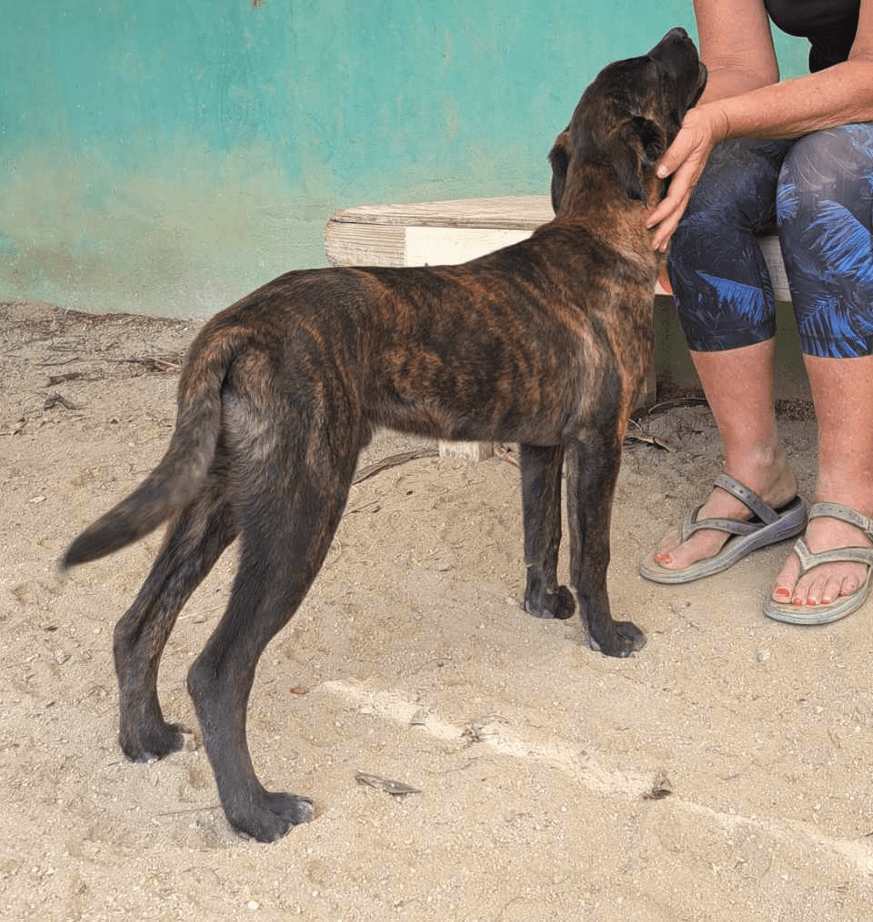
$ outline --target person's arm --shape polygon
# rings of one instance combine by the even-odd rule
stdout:
[[[856,37],[848,60],[820,72],[780,83],[752,88],[735,95],[716,96],[703,96],[698,106],[688,112],[680,132],[659,165],[659,175],[672,177],[669,193],[648,218],[648,226],[655,229],[652,247],[665,251],[714,146],[721,140],[738,137],[789,138],[852,122],[873,121],[873,0],[862,0]],[[748,17],[754,1],[763,10],[762,0],[737,0],[728,4],[721,0],[695,0],[702,48],[714,40],[713,52],[717,60],[728,42],[714,31],[719,19],[725,20],[720,27],[740,36],[752,25],[749,17],[738,22],[737,13]]]
[[[700,56],[708,71],[707,87],[697,105],[702,106],[717,100],[736,96],[775,83],[779,80],[779,72],[767,13],[762,0],[736,0],[726,3],[722,0],[695,0],[694,5],[699,37]]]

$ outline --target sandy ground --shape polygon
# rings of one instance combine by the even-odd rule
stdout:
[[[300,612],[262,658],[249,719],[256,768],[268,786],[309,794],[319,807],[316,821],[268,847],[233,834],[220,811],[206,756],[197,746],[150,766],[127,764],[116,747],[116,696],[110,649],[112,626],[137,591],[161,538],[156,535],[116,556],[75,571],[63,587],[54,582],[54,561],[70,537],[132,487],[163,453],[174,418],[175,359],[191,338],[195,326],[132,317],[92,318],[37,305],[0,307],[0,496],[0,915],[5,919],[144,919],[477,920],[817,920],[865,920],[873,915],[871,609],[824,630],[790,628],[763,619],[760,602],[785,548],[763,551],[722,576],[678,590],[648,585],[637,576],[638,559],[718,471],[717,440],[707,409],[689,406],[649,420],[648,430],[671,443],[673,453],[640,443],[626,450],[613,526],[612,601],[617,616],[635,618],[650,636],[646,650],[627,661],[608,660],[581,646],[579,620],[544,624],[518,608],[523,573],[517,469],[502,459],[475,465],[427,458],[388,470],[357,486],[327,564]],[[166,650],[160,684],[166,715],[195,726],[183,676],[221,612],[235,563],[229,551],[186,608]],[[782,429],[808,491],[815,426],[808,418],[784,419]],[[421,791],[401,798],[355,783],[358,769],[408,783]],[[375,438],[363,463],[410,446],[410,441],[387,434]]]

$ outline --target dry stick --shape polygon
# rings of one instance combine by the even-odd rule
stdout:
[[[519,462],[513,457],[511,452],[502,446],[495,446],[494,453],[498,459],[506,462],[517,468],[520,467]]]
[[[674,398],[656,403],[645,409],[645,415],[650,416],[658,413],[662,413],[675,408],[694,406],[707,406],[708,402],[704,397],[692,396]]]
[[[438,456],[438,450],[431,448],[425,448],[402,452],[388,456],[361,469],[352,481],[353,485],[359,483],[376,475],[384,470],[404,464],[418,459]]]
[[[200,812],[207,812],[221,809],[221,804],[209,805],[211,806],[186,808],[169,811],[161,812],[153,815],[156,817],[162,817],[179,815]]]
[[[652,436],[632,433],[625,434],[625,441],[634,441],[652,445],[671,453],[675,450],[665,442]]]
[[[141,364],[149,370],[158,371],[175,371],[181,369],[181,363],[174,360],[170,360],[166,357],[150,356],[144,356],[140,357],[131,357],[120,359],[106,359],[106,361],[118,364]]]

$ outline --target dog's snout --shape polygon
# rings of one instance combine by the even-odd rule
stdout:
[[[686,30],[681,27],[674,27],[665,35],[665,39],[670,40],[668,39],[690,40],[690,38]]]

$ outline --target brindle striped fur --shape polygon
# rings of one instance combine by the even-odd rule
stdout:
[[[568,460],[571,577],[591,644],[607,655],[624,656],[641,647],[645,637],[632,623],[612,620],[606,588],[610,511],[626,422],[652,354],[651,309],[657,265],[644,224],[646,206],[662,192],[652,167],[702,86],[702,70],[690,39],[675,29],[646,56],[609,66],[588,89],[552,152],[555,219],[523,242],[460,266],[402,269],[354,268],[291,272],[267,284],[209,321],[192,344],[179,386],[177,425],[166,456],[138,489],[79,536],[64,557],[66,567],[95,559],[134,541],[170,518],[165,542],[141,591],[115,629],[114,651],[120,691],[120,743],[133,761],[165,756],[182,745],[180,729],[165,722],[155,690],[159,660],[180,609],[226,547],[241,534],[240,563],[227,611],[190,671],[188,681],[224,808],[231,824],[259,840],[272,841],[313,814],[306,798],[264,790],[253,770],[246,739],[246,710],[258,657],[297,609],[321,566],[342,515],[359,452],[377,426],[449,439],[521,442],[526,586],[524,608],[540,617],[568,618],[575,608],[571,593],[557,583],[562,462]]]

